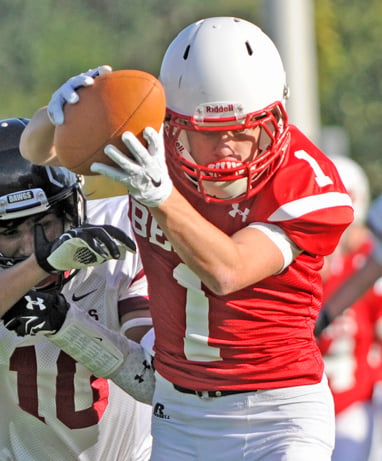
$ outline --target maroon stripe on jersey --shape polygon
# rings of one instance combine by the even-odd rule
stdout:
[[[145,275],[144,271],[142,268],[136,275],[132,281],[132,284],[137,281],[142,279]]]
[[[125,314],[140,310],[147,310],[148,308],[148,297],[141,296],[137,296],[135,297],[129,298],[119,301],[118,306],[118,311],[120,320]]]

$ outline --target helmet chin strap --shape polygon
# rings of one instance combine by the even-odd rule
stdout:
[[[236,180],[230,181],[216,181],[218,182],[210,181],[203,181],[203,186],[207,194],[213,197],[225,200],[231,199],[239,196],[244,193],[247,189],[247,178],[241,178]]]
[[[179,155],[180,155],[190,162],[196,164],[195,160],[194,159],[191,154],[191,150],[186,130],[180,130],[178,138],[176,142],[176,148]]]

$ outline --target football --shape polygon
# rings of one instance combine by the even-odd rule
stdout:
[[[126,131],[131,131],[143,142],[142,132],[145,127],[150,126],[159,131],[164,120],[165,112],[165,95],[163,87],[157,78],[146,72],[138,70],[117,70],[96,78],[92,86],[78,88],[79,101],[74,104],[64,104],[64,123],[55,127],[54,141],[57,156],[61,164],[75,173],[86,175],[95,175],[90,171],[90,167],[93,162],[100,162],[110,165],[116,165],[102,152],[107,144],[112,144],[129,156],[128,150],[121,140],[121,134]]]

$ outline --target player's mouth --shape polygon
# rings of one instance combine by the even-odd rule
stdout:
[[[209,164],[205,166],[208,170],[208,175],[213,177],[220,176],[225,173],[228,175],[239,176],[243,175],[245,172],[245,170],[239,168],[244,165],[243,162],[238,161],[234,160],[221,160],[221,161],[209,163]],[[213,170],[217,170],[215,174]]]

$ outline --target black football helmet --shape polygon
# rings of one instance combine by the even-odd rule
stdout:
[[[16,227],[29,217],[53,212],[63,218],[65,229],[81,225],[86,219],[86,202],[81,187],[81,177],[62,167],[42,166],[31,163],[22,156],[19,150],[20,137],[29,120],[21,118],[0,119],[0,227]],[[0,254],[0,266],[5,267],[11,266],[25,258],[10,258]]]

